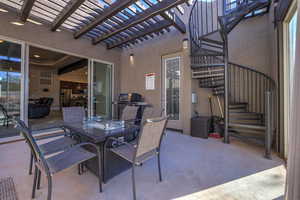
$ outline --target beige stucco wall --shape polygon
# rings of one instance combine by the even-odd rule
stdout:
[[[273,26],[270,22],[269,18],[269,14],[266,15],[254,17],[243,21],[236,27],[233,30],[228,36],[229,42],[229,60],[235,63],[244,65],[249,66],[257,70],[272,76],[273,54],[272,43],[272,32]]]
[[[162,82],[162,57],[174,54],[181,56],[183,62],[181,80],[180,106],[181,118],[181,128],[185,134],[189,134],[190,130],[189,123],[190,125],[191,107],[190,101],[191,85],[191,76],[189,60],[189,50],[182,47],[182,40],[187,36],[180,33],[172,28],[171,32],[145,42],[132,48],[124,49],[121,58],[121,72],[120,70],[121,77],[120,88],[121,92],[136,92],[141,94],[145,97],[145,101],[153,105],[154,107],[161,108]],[[145,90],[145,73],[155,73],[156,75],[155,83],[156,89],[154,90]],[[134,54],[134,58],[133,62],[130,62],[130,54]]]

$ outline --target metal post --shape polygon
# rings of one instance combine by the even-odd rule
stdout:
[[[271,159],[271,154],[272,136],[272,94],[269,90],[267,93],[266,91],[266,117],[265,115],[266,120],[266,124],[265,141],[265,157],[269,159]]]
[[[224,33],[224,83],[225,87],[224,106],[224,143],[229,143],[229,134],[228,130],[229,122],[229,77],[228,70],[229,72],[228,55],[228,38],[226,33]]]

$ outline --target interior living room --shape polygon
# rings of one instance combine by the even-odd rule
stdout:
[[[87,109],[88,75],[88,60],[78,57],[41,48],[30,46],[29,49],[29,92],[28,115],[29,124],[36,130],[42,127],[38,127],[38,124],[50,123],[54,123],[62,120],[62,112],[61,114],[62,107],[81,106]]]
[[[108,200],[146,199],[171,200],[300,200],[300,194],[300,133],[300,95],[298,86],[300,82],[300,11],[299,0],[46,0],[0,0],[0,200],[16,199],[79,200],[93,199]]]

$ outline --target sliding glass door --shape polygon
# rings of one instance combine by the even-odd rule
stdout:
[[[291,102],[291,98],[294,85],[293,84],[295,63],[296,49],[297,27],[297,13],[296,6],[292,6],[290,12],[287,17],[285,21],[285,32],[284,30],[285,36],[284,40],[285,46],[285,52],[284,57],[285,61],[284,70],[284,110],[285,110],[284,115],[284,122],[285,132],[284,130],[285,138],[285,157],[287,157],[288,147],[288,142],[289,126],[291,107],[290,108]]]
[[[91,76],[90,82],[91,80],[90,89],[90,115],[93,116],[100,116],[109,119],[113,118],[112,117],[112,98],[113,94],[112,93],[113,73],[113,69],[111,64],[108,64],[92,60],[90,63],[90,78]]]
[[[22,118],[24,112],[22,108],[24,104],[22,96],[24,91],[23,82],[24,61],[23,57],[24,55],[23,50],[24,46],[21,44],[0,39],[0,104],[2,109],[0,109],[0,127],[2,131],[0,131],[0,138],[6,136],[4,137],[14,136],[19,133],[12,133],[4,129],[11,127],[11,123],[12,122],[8,121],[8,117],[16,116]]]

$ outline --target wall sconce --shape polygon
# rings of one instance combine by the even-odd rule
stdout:
[[[132,64],[134,63],[134,54],[132,52],[129,57],[131,65]]]
[[[182,42],[183,48],[184,49],[188,49],[188,42],[189,42],[187,38],[185,38],[185,40],[184,38]]]

